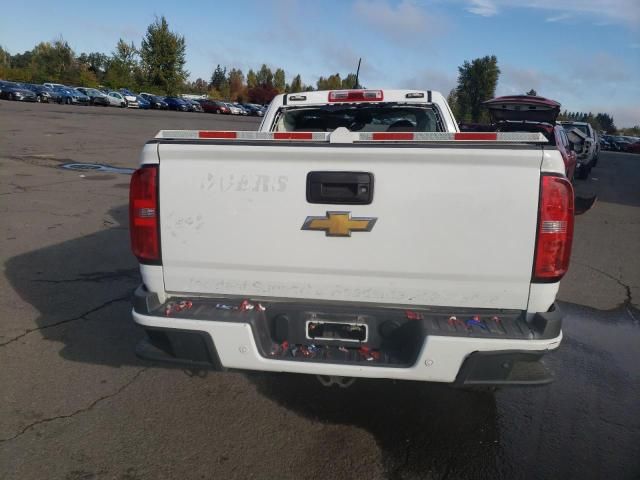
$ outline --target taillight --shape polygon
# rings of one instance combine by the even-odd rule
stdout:
[[[133,173],[130,185],[130,195],[129,210],[131,245],[133,253],[141,263],[159,264],[161,260],[160,252],[158,196],[158,165],[148,165],[140,168]]]
[[[351,102],[364,101],[379,102],[383,100],[383,90],[343,90],[341,91],[333,91],[329,92],[328,101],[331,102]]]
[[[568,269],[570,259],[574,224],[574,192],[571,184],[566,178],[552,175],[542,175],[541,180],[538,229],[537,233],[533,282],[558,282]]]

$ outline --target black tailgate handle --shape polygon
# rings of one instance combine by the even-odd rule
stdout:
[[[359,204],[364,205],[372,203],[374,182],[372,173],[364,172],[338,172],[316,171],[308,173],[306,194],[308,203],[331,204]]]

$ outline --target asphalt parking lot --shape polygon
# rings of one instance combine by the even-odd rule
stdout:
[[[493,395],[422,383],[360,380],[351,389],[325,389],[311,376],[229,372],[204,374],[162,367],[137,359],[132,350],[142,334],[131,322],[129,296],[139,281],[136,261],[129,252],[127,224],[128,174],[115,172],[64,170],[63,163],[96,163],[134,169],[142,144],[160,129],[255,129],[257,119],[214,115],[0,102],[0,241],[3,269],[0,281],[0,479],[131,479],[310,478],[398,479],[573,478],[639,479],[640,475],[640,173],[640,156],[603,152],[590,180],[578,183],[580,192],[599,195],[593,210],[577,218],[572,267],[561,288],[560,303],[567,313],[562,347],[547,359],[558,377],[549,387],[500,390]]]

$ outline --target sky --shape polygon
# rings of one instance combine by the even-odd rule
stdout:
[[[53,9],[49,0],[7,3],[0,18],[0,45],[13,54],[29,50],[40,41],[49,41],[62,36],[77,53],[96,51],[111,53],[120,37],[139,46],[147,26],[158,16],[165,15],[172,30],[184,36],[187,44],[187,68],[193,81],[198,77],[209,79],[216,65],[257,70],[263,62],[273,68],[284,68],[289,82],[299,72],[305,84],[315,84],[318,77],[338,73],[343,76],[356,70],[358,58],[362,57],[361,82],[368,88],[415,88],[437,90],[446,95],[456,84],[458,68],[464,61],[487,55],[496,55],[501,72],[496,95],[521,94],[533,88],[541,95],[559,101],[568,111],[605,112],[612,114],[618,127],[640,125],[640,0],[315,0],[246,0],[199,2],[184,0],[125,1],[113,0],[105,4],[82,1],[61,1]]]

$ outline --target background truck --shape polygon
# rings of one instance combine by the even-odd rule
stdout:
[[[553,378],[539,359],[560,345],[562,316],[554,301],[560,281],[568,268],[573,232],[573,191],[560,153],[539,133],[503,132],[461,133],[442,94],[430,91],[396,90],[343,90],[279,95],[271,102],[258,132],[210,131],[162,131],[142,149],[141,167],[133,174],[130,193],[131,248],[139,260],[143,283],[134,294],[133,319],[148,333],[136,351],[143,358],[169,361],[193,368],[239,369],[316,374],[328,385],[349,377],[389,378],[454,383],[461,386],[547,383]]]

